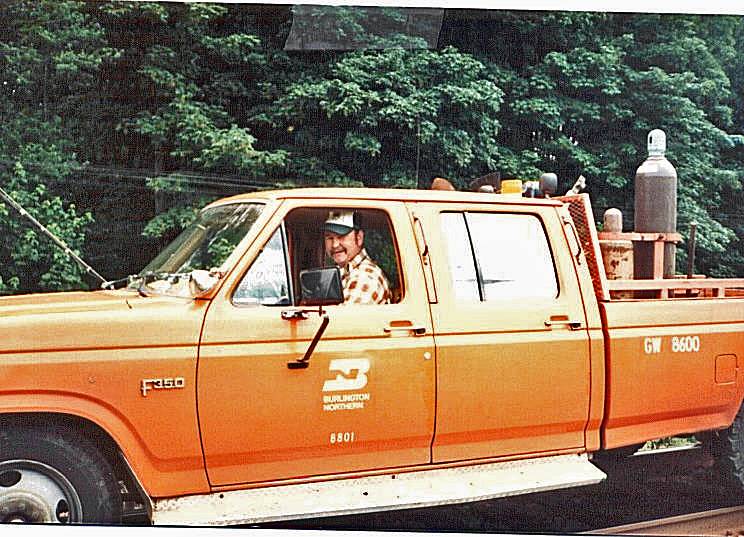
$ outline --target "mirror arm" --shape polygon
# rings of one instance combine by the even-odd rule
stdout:
[[[311,309],[301,309],[303,308],[290,309],[281,311],[281,318],[284,320],[304,320],[308,318],[308,314],[312,313],[316,313],[320,316],[322,316],[326,313],[321,304],[317,310]]]
[[[284,320],[304,320],[308,318],[308,310],[300,309],[290,309],[281,311],[281,318]]]
[[[329,323],[329,318],[327,314],[323,313],[321,317],[322,321],[304,356],[292,362],[287,362],[287,367],[290,369],[303,369],[309,367],[309,360],[313,352]]]

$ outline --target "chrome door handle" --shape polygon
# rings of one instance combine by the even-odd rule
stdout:
[[[555,325],[568,325],[569,329],[575,330],[581,328],[582,324],[581,321],[565,319],[554,319],[550,318],[552,319],[544,321],[545,326],[551,328]]]
[[[415,325],[412,323],[408,324],[391,324],[383,328],[385,333],[390,334],[403,331],[408,332],[413,332],[414,335],[424,335],[426,332],[426,327],[422,325]]]

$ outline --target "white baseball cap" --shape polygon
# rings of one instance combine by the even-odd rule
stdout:
[[[359,229],[359,224],[354,211],[346,210],[331,210],[324,224],[323,230],[343,236],[355,229]]]

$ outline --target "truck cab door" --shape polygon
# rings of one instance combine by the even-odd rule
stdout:
[[[287,200],[228,276],[206,315],[198,366],[198,410],[208,478],[212,486],[301,478],[424,464],[429,462],[434,425],[434,349],[431,323],[425,289],[418,284],[423,276],[415,255],[415,243],[403,203],[385,203],[384,210],[359,200]],[[323,306],[330,322],[304,368],[287,367],[305,354],[322,320],[313,311],[293,318],[291,313],[299,308],[295,291],[299,271],[322,263],[322,224],[331,208],[355,209],[369,215],[364,244],[372,251],[384,235],[392,242],[387,250],[377,248],[381,268],[385,266],[396,293],[393,303],[374,305],[349,305]]]
[[[588,422],[590,395],[590,353],[582,299],[563,229],[554,207],[487,204],[458,205],[456,210],[447,210],[441,206],[422,204],[414,209],[430,235],[441,234],[443,241],[428,241],[437,291],[437,302],[431,305],[437,350],[437,421],[432,462],[584,450],[584,433]]]

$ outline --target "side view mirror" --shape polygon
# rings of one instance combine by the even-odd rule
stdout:
[[[317,268],[300,271],[301,301],[302,305],[312,306],[335,305],[344,302],[340,271],[336,266],[331,268]]]
[[[189,284],[192,294],[197,295],[205,293],[212,289],[219,280],[221,275],[216,272],[198,269],[192,271],[189,277]]]

